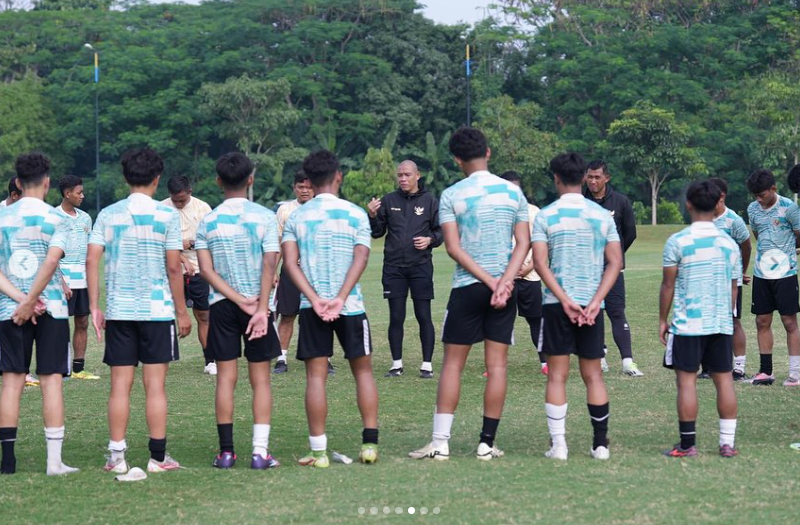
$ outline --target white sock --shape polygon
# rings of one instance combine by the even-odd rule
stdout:
[[[720,446],[727,445],[734,446],[735,435],[737,424],[737,419],[719,419],[719,426],[720,430],[719,441]]]
[[[789,356],[789,376],[793,378],[800,377],[800,356]]]
[[[432,442],[435,447],[446,445],[450,437],[451,428],[454,420],[454,414],[450,414],[434,413],[433,424]]]
[[[633,363],[633,359],[631,358],[623,358],[622,363],[623,369],[628,367],[632,365]]]
[[[746,356],[734,356],[734,369],[737,370],[744,371],[746,367]]]
[[[124,460],[127,447],[126,441],[124,439],[120,441],[116,441],[110,440],[109,442],[108,449],[111,455],[111,461],[115,462],[120,459]]]
[[[61,455],[63,442],[65,431],[65,426],[59,427],[46,427],[44,430],[46,438],[47,456],[47,460],[48,470],[51,466],[56,467],[60,467],[62,460]]]
[[[398,369],[403,368],[403,364],[402,359],[398,360],[393,360],[392,363],[392,369]]]
[[[543,363],[541,363],[541,368],[544,369],[547,365],[547,363],[545,362]]]
[[[568,404],[560,405],[555,405],[546,403],[545,406],[547,417],[547,422],[553,446],[567,446],[565,437],[566,429],[566,419]]]
[[[309,436],[309,441],[310,447],[312,451],[327,451],[327,435],[323,434],[319,436]]]
[[[253,424],[253,437],[252,441],[253,449],[253,454],[258,454],[265,458],[268,454],[269,436],[271,426],[268,424]]]
[[[427,371],[432,372],[432,363],[430,362],[423,362],[420,368],[421,371]]]
[[[608,351],[607,345],[606,347],[605,344],[603,349],[604,351],[604,358],[607,355]]]
[[[287,361],[288,349],[282,349],[281,352],[281,356],[278,357],[278,361],[281,362],[285,362]]]

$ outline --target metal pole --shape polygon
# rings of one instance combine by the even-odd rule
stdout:
[[[96,190],[96,212],[100,213],[100,145],[99,122],[99,56],[96,51],[94,55],[95,69],[95,130],[96,168],[95,172]]]
[[[467,126],[471,126],[471,68],[470,51],[470,47],[468,44],[466,47],[466,77],[467,87],[466,91],[467,99]]]

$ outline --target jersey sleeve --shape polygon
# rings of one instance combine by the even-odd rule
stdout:
[[[515,223],[529,222],[529,209],[527,200],[524,195],[520,190],[519,193],[519,200]]]
[[[357,230],[355,244],[365,246],[371,248],[372,231],[367,214],[359,208],[359,221]]]
[[[786,218],[791,226],[793,231],[800,232],[800,208],[796,204],[792,204],[789,208],[786,213]]]
[[[613,217],[610,213],[607,213],[606,221],[607,227],[606,238],[606,242],[620,242],[620,236],[618,230],[617,232],[616,224]]]
[[[533,227],[531,237],[531,242],[548,242],[547,222],[542,212],[539,212],[536,216]]]
[[[731,263],[733,264],[732,271],[732,280],[741,281],[743,274],[742,276],[742,271],[741,254],[737,245],[730,256]],[[741,286],[741,282],[739,283]]]
[[[737,216],[732,225],[731,226],[731,236],[737,244],[742,244],[750,238],[750,233],[743,219]]]
[[[668,239],[663,252],[663,267],[673,267],[679,264],[681,256],[681,250],[674,236]]]
[[[445,190],[442,195],[439,204],[439,225],[456,221],[456,219],[453,207],[452,196],[452,192]]]
[[[69,240],[70,232],[70,228],[67,220],[61,220],[56,226],[53,235],[52,235],[48,244],[48,248],[60,248],[65,254]]]
[[[266,220],[266,225],[265,234],[262,241],[262,253],[276,253],[280,251],[280,247],[278,229],[278,224],[276,215],[268,212]]]
[[[89,244],[99,245],[104,247],[106,246],[105,231],[105,212],[101,211],[98,215],[90,234],[89,239]]]
[[[297,214],[294,213],[289,216],[285,223],[280,240],[281,244],[291,241],[297,243],[296,226],[296,220]]]
[[[177,210],[174,210],[170,216],[166,234],[166,250],[176,250],[180,251],[183,249],[183,245],[179,214]]]

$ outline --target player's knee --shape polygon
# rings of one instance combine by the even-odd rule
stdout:
[[[74,321],[75,331],[87,331],[89,324],[89,320],[88,316],[83,316],[79,317],[75,316]]]
[[[208,323],[210,318],[209,311],[198,310],[194,309],[194,315],[196,319],[199,323]]]
[[[756,316],[756,326],[757,330],[767,330],[771,327],[772,321],[771,316]]]
[[[798,330],[798,326],[796,314],[792,316],[781,316],[781,320],[786,331],[792,333],[796,332]]]

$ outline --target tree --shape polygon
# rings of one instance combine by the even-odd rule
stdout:
[[[747,94],[745,98],[747,111],[757,126],[764,130],[765,136],[761,149],[768,166],[782,171],[800,162],[800,75],[776,72],[767,74],[751,81],[745,87]]]
[[[289,162],[301,160],[307,152],[301,148],[296,148],[286,132],[299,121],[300,112],[292,106],[289,100],[291,89],[287,80],[276,81],[252,79],[246,74],[238,78],[231,78],[221,84],[204,84],[200,91],[205,103],[205,109],[220,120],[217,129],[221,137],[235,141],[239,149],[250,156],[258,166],[273,173],[272,180],[276,186],[281,183],[284,165]],[[251,201],[253,190],[251,186]],[[270,192],[267,198],[272,198]]]
[[[649,182],[651,201],[651,224],[657,224],[659,193],[664,183],[669,177],[681,174],[692,176],[705,174],[707,170],[696,149],[690,146],[691,135],[689,125],[677,122],[674,113],[657,107],[649,102],[638,102],[636,106],[623,112],[620,119],[614,121],[609,128],[607,146],[634,176],[643,176]]]
[[[345,177],[342,190],[345,197],[352,202],[365,208],[372,198],[380,198],[396,188],[395,163],[390,150],[383,148],[379,149],[370,148],[367,153],[361,170],[349,172]]]

